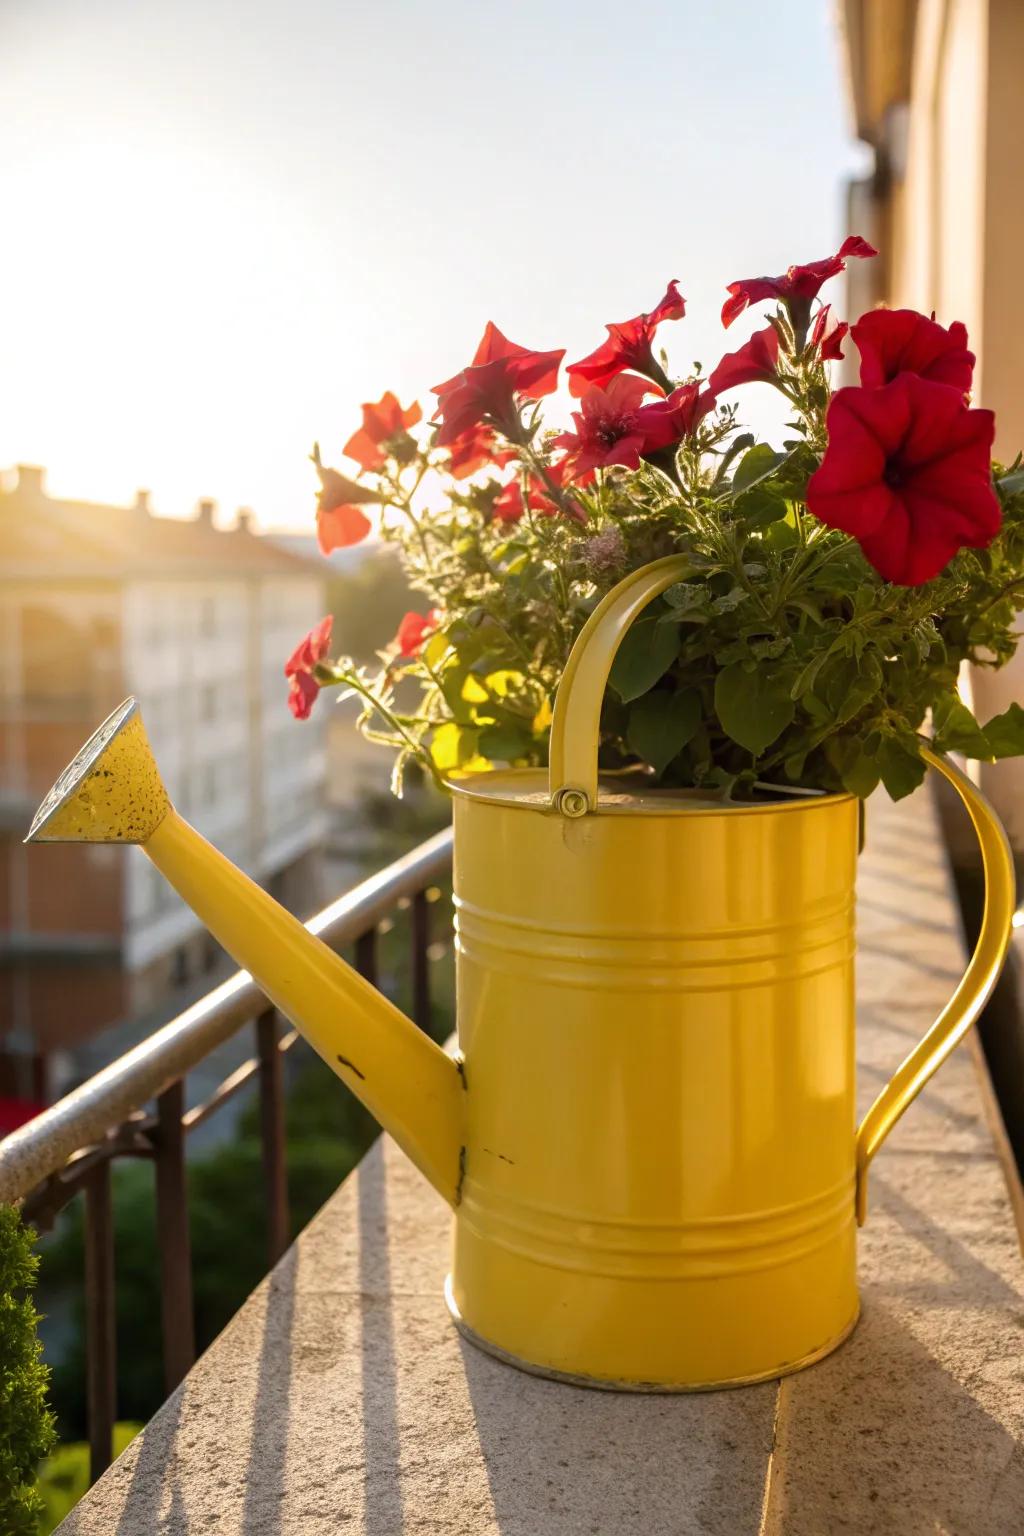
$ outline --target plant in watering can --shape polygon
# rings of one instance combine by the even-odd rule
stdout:
[[[536,403],[555,391],[563,353],[518,347],[489,324],[472,363],[439,386],[434,426],[386,394],[344,447],[359,477],[317,464],[319,541],[325,550],[367,537],[375,507],[425,597],[371,673],[331,657],[328,620],[306,636],[286,663],[291,711],[302,719],[331,684],[361,695],[365,731],[397,748],[396,783],[413,758],[453,792],[459,1049],[449,1056],[192,830],[170,805],[131,699],[98,730],[40,806],[29,839],[136,842],[396,1139],[454,1211],[454,1248],[446,1299],[457,1326],[478,1345],[531,1371],[639,1391],[733,1385],[801,1368],[839,1345],[857,1322],[856,1231],[867,1210],[867,1168],[890,1129],[978,1016],[1005,958],[1014,898],[1012,863],[999,822],[945,750],[991,757],[1024,751],[1024,710],[979,725],[955,692],[961,661],[994,666],[1012,655],[1015,596],[1024,582],[1024,475],[991,468],[992,414],[968,404],[972,362],[963,330],[905,311],[868,314],[848,331],[816,297],[849,259],[871,259],[872,247],[852,237],[830,258],[729,286],[723,322],[771,298],[779,309],[706,377],[677,378],[655,349],[660,328],[685,313],[677,284],[567,370],[577,406],[565,431],[545,432]],[[881,781],[896,798],[917,787],[929,766],[949,780],[968,806],[990,884],[980,941],[955,996],[856,1127],[852,908],[864,797]],[[792,416],[780,447],[752,441],[721,397],[755,383],[782,392]],[[845,346],[858,348],[861,383],[830,394],[826,371]]]

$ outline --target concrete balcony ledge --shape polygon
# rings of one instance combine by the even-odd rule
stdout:
[[[393,1146],[378,1144],[264,1282],[166,1405],[60,1528],[64,1536],[339,1536],[779,1536],[886,1535],[1006,1536],[1024,1528],[1024,1277],[1015,1216],[1021,1201],[976,1052],[958,1051],[900,1125],[873,1167],[871,1216],[860,1242],[863,1318],[849,1342],[825,1362],[779,1383],[690,1397],[645,1397],[588,1391],[532,1378],[478,1352],[455,1334],[441,1298],[449,1244],[447,1211]],[[964,965],[958,925],[930,798],[923,793],[899,807],[874,803],[860,881],[860,1064],[865,1104],[930,1022],[954,987]]]

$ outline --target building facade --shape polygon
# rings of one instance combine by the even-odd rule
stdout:
[[[138,697],[149,737],[175,804],[202,833],[289,907],[305,916],[318,904],[326,770],[323,724],[315,716],[300,728],[287,710],[283,662],[300,638],[325,612],[322,570],[253,534],[244,518],[230,531],[214,526],[212,503],[203,502],[192,522],[155,517],[143,493],[131,509],[61,501],[47,496],[42,471],[22,467],[0,500],[0,1093],[47,1098],[46,1063],[113,1022],[157,1008],[171,989],[201,975],[219,953],[194,918],[139,851],[91,846],[24,847],[22,841],[36,803],[96,725],[129,693]]]
[[[873,174],[849,187],[849,226],[879,247],[880,259],[849,264],[847,307],[851,318],[880,303],[935,313],[940,322],[964,321],[976,356],[974,402],[997,412],[996,455],[1009,463],[1024,446],[1024,307],[1020,286],[1021,251],[1024,247],[1024,204],[1019,191],[1019,158],[1024,139],[1024,4],[1021,0],[844,0],[840,7],[844,57],[856,132],[874,151]],[[1024,854],[1024,763],[1013,761],[981,766],[978,777],[999,808],[1018,853]],[[983,722],[1024,697],[1024,658],[997,672],[977,668],[962,684]]]

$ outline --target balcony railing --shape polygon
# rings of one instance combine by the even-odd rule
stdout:
[[[269,1268],[279,1259],[289,1242],[282,1059],[299,1038],[293,1029],[282,1034],[277,1015],[246,971],[238,973],[0,1144],[0,1202],[21,1202],[24,1217],[45,1230],[77,1194],[84,1193],[88,1436],[92,1481],[110,1465],[116,1406],[115,1275],[111,1168],[119,1157],[148,1158],[154,1162],[165,1391],[172,1393],[195,1359],[190,1247],[185,1162],[187,1137],[254,1079],[258,1083]],[[396,910],[408,913],[414,1020],[426,1029],[431,1011],[428,958],[430,918],[428,894],[451,871],[452,835],[447,829],[354,888],[315,916],[306,926],[334,949],[354,946],[356,967],[372,984],[377,982],[377,939],[381,924]],[[186,1110],[185,1077],[212,1051],[248,1025],[254,1028],[255,1055],[230,1074],[205,1101]]]

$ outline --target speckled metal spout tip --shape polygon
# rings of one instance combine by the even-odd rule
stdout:
[[[25,842],[91,842],[144,844],[166,816],[171,805],[155,764],[135,698],[128,698],[107,718],[58,778],[37,811]]]

